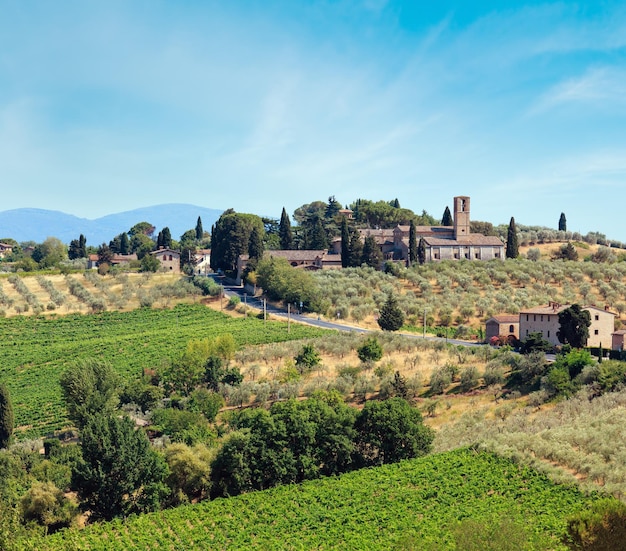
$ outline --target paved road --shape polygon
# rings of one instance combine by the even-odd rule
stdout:
[[[323,328],[349,332],[366,333],[371,333],[378,331],[320,319],[310,315],[301,315],[294,308],[289,315],[286,309],[278,308],[268,303],[266,307],[267,314],[279,317],[287,320],[290,315],[293,321]],[[243,303],[245,302],[249,306],[263,311],[263,300],[257,297],[252,297],[245,292],[242,286],[227,285],[222,283],[223,278],[214,274],[212,277],[224,287],[224,296],[227,300],[231,295],[238,295]],[[484,343],[471,342],[454,339],[447,339],[442,337],[424,336],[416,334],[402,333],[404,337],[411,338],[424,339],[434,341],[444,341],[451,344],[471,347],[476,346],[485,346]]]

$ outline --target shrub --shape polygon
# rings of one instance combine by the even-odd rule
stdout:
[[[357,350],[357,354],[360,360],[365,363],[370,362],[374,362],[378,361],[382,358],[383,354],[383,348],[375,337],[369,337]]]
[[[626,505],[614,499],[607,498],[597,501],[588,509],[584,510],[568,519],[567,535],[565,541],[571,549],[579,551],[611,551],[619,548],[626,540]]]

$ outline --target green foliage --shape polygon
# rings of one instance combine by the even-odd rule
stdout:
[[[160,267],[160,263],[156,256],[149,254],[145,254],[141,260],[140,268],[142,272],[148,272],[155,273],[159,271]]]
[[[78,365],[85,361],[91,361],[95,350],[100,357],[108,359],[121,380],[133,380],[147,368],[155,369],[163,363],[170,363],[187,344],[189,340],[206,338],[207,334],[218,336],[229,334],[238,347],[245,345],[278,342],[317,336],[328,333],[322,330],[298,324],[292,324],[291,331],[287,332],[287,323],[252,319],[236,319],[201,305],[181,305],[174,308],[157,310],[143,309],[124,313],[106,312],[95,315],[72,314],[56,318],[20,317],[0,319],[0,329],[4,337],[0,342],[0,354],[3,360],[0,366],[0,379],[6,379],[10,376],[15,425],[22,428],[15,436],[19,439],[40,435],[69,426],[67,412],[58,382],[62,373],[68,369],[68,358],[75,358]]]
[[[248,254],[250,238],[254,227],[262,239],[264,232],[264,226],[261,218],[252,214],[237,213],[231,209],[227,209],[215,223],[211,236],[211,268],[215,271],[220,269],[228,273],[234,273],[237,268],[237,260],[240,255]]]
[[[289,217],[286,212],[285,208],[283,207],[281,215],[279,227],[280,247],[283,250],[289,250],[293,248],[293,235],[291,227],[291,223]]]
[[[558,230],[561,231],[567,231],[567,223],[565,214],[562,212],[559,219],[558,226]]]
[[[180,443],[176,443],[167,447],[164,453],[169,471],[166,481],[173,497],[173,501],[176,505],[196,499],[201,499],[207,496],[210,490],[210,465],[215,456],[215,451],[201,444],[190,446]]]
[[[358,265],[364,264],[373,268],[379,269],[383,259],[382,252],[373,236],[367,236],[364,242],[361,259]]]
[[[516,226],[514,217],[512,216],[508,227],[506,249],[506,258],[513,259],[517,258],[519,255],[519,246]]]
[[[321,363],[321,356],[312,344],[305,344],[300,351],[294,358],[296,366],[301,374],[310,370]]]
[[[292,267],[286,259],[280,258],[271,258],[260,261],[257,267],[257,282],[271,299],[282,300],[286,303],[297,303],[302,302],[307,308],[312,307],[319,291],[318,286],[310,272]]]
[[[69,418],[80,428],[84,427],[92,416],[112,414],[119,401],[118,392],[119,378],[110,363],[99,360],[93,359],[79,361],[64,372],[60,379],[60,383],[67,409]]]
[[[357,348],[357,354],[360,360],[365,363],[370,362],[374,362],[378,361],[382,358],[383,354],[383,350],[382,346],[375,337],[368,337],[362,345]]]
[[[578,261],[578,253],[576,249],[572,243],[569,242],[560,246],[559,250],[552,254],[552,258],[555,260],[563,260]]]
[[[357,417],[355,424],[357,435],[357,448],[359,452],[359,463],[368,466],[392,463],[405,459],[414,458],[427,454],[431,449],[435,431],[423,425],[421,413],[413,407],[404,399],[396,397],[381,402],[375,401],[368,401]]]
[[[398,304],[397,300],[393,294],[389,293],[385,302],[381,308],[378,320],[378,324],[383,331],[396,331],[400,329],[404,323],[404,315]]]
[[[453,527],[452,532],[457,549],[465,551],[517,551],[536,548],[531,541],[534,536],[522,519],[518,520],[507,516],[503,518],[494,518],[487,521],[479,521],[469,518],[463,520]],[[544,546],[550,543],[546,540]]]
[[[578,304],[574,304],[559,313],[558,316],[560,328],[557,332],[557,337],[561,343],[570,345],[575,348],[581,348],[585,346],[589,337],[589,328],[591,324],[591,317],[589,311],[585,310]]]
[[[172,408],[161,408],[154,411],[152,417],[152,422],[155,429],[168,436],[175,442],[183,442],[188,444],[192,444],[198,442],[208,442],[214,440],[216,435],[210,428],[207,420],[201,412],[197,411],[191,411]]]
[[[581,373],[585,367],[593,365],[595,362],[588,350],[574,349],[564,354],[560,354],[557,356],[553,366],[558,367],[563,367],[567,369],[570,378],[573,379]]]
[[[14,428],[14,417],[12,403],[10,393],[8,388],[5,383],[0,383],[0,449],[8,447]]]
[[[143,413],[153,409],[164,397],[164,388],[147,383],[142,380],[136,379],[125,384],[120,396],[120,402],[123,404],[133,403],[140,407]]]
[[[453,226],[453,219],[450,210],[448,206],[446,206],[442,217],[441,224],[443,226]]]
[[[553,347],[551,343],[543,338],[543,336],[539,331],[534,333],[530,333],[526,338],[521,341],[521,345],[520,350],[522,354],[530,354],[538,351],[547,352],[551,351]]]
[[[626,505],[614,499],[606,499],[594,502],[590,508],[582,510],[569,518],[567,529],[567,535],[564,539],[570,549],[577,551],[612,551],[620,548],[626,541]]]
[[[73,483],[95,519],[103,519],[107,520],[132,513],[158,509],[162,498],[166,492],[163,481],[167,473],[167,466],[162,457],[152,450],[145,433],[136,430],[132,421],[126,417],[122,418],[104,415],[91,415],[81,433],[82,460],[77,465],[73,474]]]
[[[59,529],[70,526],[72,520],[77,514],[76,507],[65,497],[64,493],[51,482],[35,482],[22,498],[20,503],[23,517],[26,522],[34,522],[46,527],[48,533],[52,533]]]
[[[188,406],[190,411],[197,411],[202,413],[209,422],[213,422],[220,410],[225,405],[223,397],[218,393],[202,388],[198,388],[191,393]]]

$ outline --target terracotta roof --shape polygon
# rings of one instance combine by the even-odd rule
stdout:
[[[504,315],[497,315],[490,318],[490,319],[486,321],[488,322],[493,320],[499,323],[519,323],[519,315],[510,315],[506,314]]]
[[[445,247],[456,246],[493,246],[500,247],[504,245],[498,236],[485,236],[481,234],[471,234],[461,240],[456,240],[452,238],[448,239],[444,238],[426,236],[424,239],[425,243],[430,246],[441,246]]]
[[[621,336],[626,335],[626,330],[619,330],[614,332],[613,331],[612,335],[619,335]]]
[[[553,314],[557,314],[571,306],[570,304],[563,305],[556,303],[551,303],[553,304],[544,305],[528,309],[520,310],[520,314],[546,314],[550,315]]]
[[[327,252],[324,250],[268,250],[264,254],[271,257],[284,258],[290,261],[312,261],[322,257]]]

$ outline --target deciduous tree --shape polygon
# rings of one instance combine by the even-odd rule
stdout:
[[[560,328],[557,332],[557,337],[561,343],[568,344],[574,348],[582,348],[586,346],[589,335],[589,328],[591,324],[591,318],[590,314],[587,310],[583,310],[579,304],[574,304],[559,313],[558,316]]]

